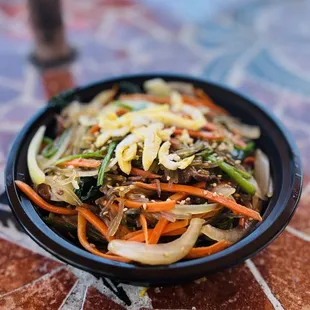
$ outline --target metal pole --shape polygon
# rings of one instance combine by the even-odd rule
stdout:
[[[72,50],[67,42],[64,29],[62,14],[61,1],[59,0],[28,0],[28,6],[29,10],[30,22],[33,31],[35,43],[33,55],[31,56],[31,60],[38,66],[48,67],[58,63],[70,60],[72,57]]]

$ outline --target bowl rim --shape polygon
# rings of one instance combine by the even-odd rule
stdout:
[[[302,171],[299,151],[295,142],[291,135],[279,119],[264,106],[228,87],[209,82],[199,78],[178,74],[155,73],[151,74],[136,74],[120,76],[106,79],[64,92],[53,98],[30,119],[22,129],[16,138],[9,154],[5,172],[6,180],[6,191],[11,209],[21,225],[32,239],[49,252],[67,263],[84,270],[118,280],[135,284],[154,284],[177,283],[185,279],[191,280],[207,273],[233,266],[245,260],[264,248],[271,242],[283,231],[293,215],[301,195],[302,185]],[[216,89],[225,93],[239,98],[261,111],[272,124],[281,134],[291,153],[294,164],[291,172],[292,180],[286,196],[286,207],[277,217],[277,222],[271,222],[269,214],[252,233],[238,242],[220,252],[207,257],[191,260],[178,262],[167,266],[148,266],[136,265],[112,261],[94,255],[80,248],[61,237],[47,226],[29,200],[18,193],[14,182],[16,174],[16,160],[27,132],[34,126],[53,104],[57,98],[64,98],[80,91],[85,91],[90,88],[109,83],[117,83],[123,80],[129,80],[139,78],[146,80],[157,77],[166,78],[195,84],[200,83]]]

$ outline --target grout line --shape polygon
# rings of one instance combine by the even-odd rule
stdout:
[[[85,289],[84,295],[82,300],[82,304],[80,310],[83,310],[84,309],[85,301],[86,303],[86,298],[89,286],[86,286]]]
[[[276,298],[271,291],[268,285],[255,265],[249,258],[245,263],[262,289],[265,294],[275,309],[284,310],[284,309],[281,304]]]
[[[309,235],[297,230],[294,228],[290,226],[287,226],[286,228],[286,232],[287,231],[293,235],[305,241],[310,242],[310,235]]]
[[[72,287],[63,300],[61,304],[58,308],[58,310],[61,310],[62,308],[65,304],[67,300],[77,285],[79,281],[79,280],[78,278]]]

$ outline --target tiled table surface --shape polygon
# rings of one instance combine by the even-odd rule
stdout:
[[[211,6],[210,1],[166,1],[162,0],[134,1],[125,0],[93,1],[64,1],[69,39],[79,51],[79,57],[72,67],[73,79],[77,85],[108,76],[132,72],[155,71],[182,72],[200,76],[232,87],[267,105],[288,127],[296,140],[301,151],[305,175],[304,190],[298,210],[287,229],[270,245],[258,255],[236,267],[207,277],[204,281],[166,288],[153,288],[148,290],[144,297],[140,297],[141,288],[123,285],[118,288],[124,290],[119,295],[128,305],[121,301],[108,287],[108,280],[100,279],[57,261],[28,238],[15,222],[7,206],[0,204],[0,309],[158,309],[310,309],[310,180],[310,169],[307,161],[310,148],[310,31],[309,25],[310,1],[279,1],[215,1]],[[0,168],[2,188],[3,171],[10,144],[27,119],[45,103],[40,74],[28,63],[26,58],[31,48],[31,41],[24,1],[0,1]]]

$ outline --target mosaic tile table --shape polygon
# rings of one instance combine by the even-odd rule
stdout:
[[[295,137],[302,154],[305,176],[304,192],[298,209],[290,224],[280,237],[258,255],[235,268],[211,275],[201,282],[167,288],[151,288],[140,298],[141,288],[119,285],[117,295],[113,293],[112,283],[105,279],[98,279],[87,273],[63,264],[41,249],[22,232],[6,205],[0,205],[0,309],[148,309],[310,309],[310,170],[307,159],[310,149],[310,36],[309,25],[310,3],[304,0],[278,1],[212,1],[182,1],[149,0],[145,1],[114,0],[106,1],[69,1],[64,1],[69,40],[79,51],[79,58],[72,68],[73,79],[77,85],[108,76],[132,72],[155,71],[181,72],[202,76],[207,79],[231,86],[267,105],[280,117]],[[0,1],[0,154],[1,192],[3,188],[3,170],[10,145],[16,134],[30,116],[45,103],[39,73],[26,61],[31,45],[31,39],[28,27],[24,1]]]

